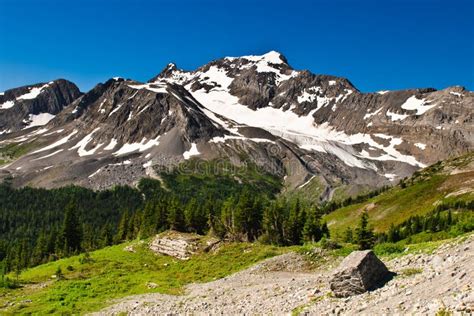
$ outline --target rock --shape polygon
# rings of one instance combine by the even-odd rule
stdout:
[[[171,231],[156,236],[150,243],[149,247],[153,252],[162,254],[174,257],[181,260],[186,260],[200,249],[200,242],[201,236],[193,234],[182,233]]]
[[[123,250],[127,252],[135,253],[137,251],[134,249],[134,245],[129,245],[125,247],[124,248]]]
[[[357,251],[353,252],[342,261],[340,265],[334,273],[330,281],[330,287],[336,297],[346,297],[363,293],[370,290],[373,290],[381,286],[388,280],[391,278],[392,274],[387,268],[384,263],[379,260],[371,250],[367,250],[365,251]]]

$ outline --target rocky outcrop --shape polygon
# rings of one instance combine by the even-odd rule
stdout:
[[[197,235],[191,234],[181,233],[172,231],[157,235],[150,243],[149,247],[153,252],[174,257],[181,260],[187,260],[201,248],[199,246],[201,237]]]
[[[367,291],[376,289],[390,279],[391,275],[384,263],[377,258],[373,251],[369,250],[352,252],[349,256],[344,259],[330,280],[330,288],[336,297],[348,297],[354,295],[361,294]]]

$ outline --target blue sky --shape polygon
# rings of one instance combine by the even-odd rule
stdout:
[[[367,1],[361,0],[305,1],[301,0],[281,1],[252,0],[230,1],[85,0],[0,0],[0,91],[17,86],[61,78],[66,78],[78,84],[83,92],[109,77],[118,76],[144,81],[154,76],[169,62],[174,61],[179,67],[190,70],[219,57],[266,53],[270,50],[281,51],[295,69],[308,69],[315,73],[336,75],[348,78],[362,91],[427,87],[443,88],[453,85],[463,85],[474,91],[474,0],[403,0]]]

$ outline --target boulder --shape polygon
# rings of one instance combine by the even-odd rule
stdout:
[[[366,250],[364,251],[357,251],[353,252],[342,261],[340,265],[335,271],[330,281],[330,287],[336,297],[348,297],[354,295],[361,294],[367,291],[376,289],[384,285],[392,277],[392,273],[387,268],[383,262],[379,260],[371,250]]]
[[[173,231],[169,231],[158,235],[151,241],[149,247],[153,252],[162,254],[174,257],[182,260],[186,260],[200,249],[200,244],[201,236],[195,234],[183,233]]]

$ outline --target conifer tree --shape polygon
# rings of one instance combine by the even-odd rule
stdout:
[[[129,229],[129,215],[128,211],[124,211],[122,216],[118,225],[117,234],[116,234],[114,242],[117,243],[127,240],[127,236]]]
[[[284,225],[283,208],[280,208],[279,202],[274,201],[264,209],[263,218],[263,230],[267,241],[272,244],[284,244]]]
[[[181,207],[178,202],[175,200],[173,201],[172,201],[169,207],[169,210],[167,218],[170,229],[180,231],[184,231],[185,226],[185,222],[183,211]]]
[[[61,231],[62,244],[64,251],[66,255],[77,252],[81,249],[82,233],[81,229],[82,227],[79,222],[76,212],[75,204],[71,203],[67,205],[65,211],[65,215]]]
[[[310,210],[307,214],[305,223],[303,229],[303,237],[304,241],[309,242],[315,242],[319,241],[322,237],[322,232],[320,226],[320,219],[317,215],[315,210]]]
[[[372,248],[374,244],[375,240],[373,231],[370,229],[368,221],[369,216],[368,215],[367,211],[364,211],[361,216],[360,220],[359,225],[356,229],[356,240],[358,245],[361,250],[368,249]]]

